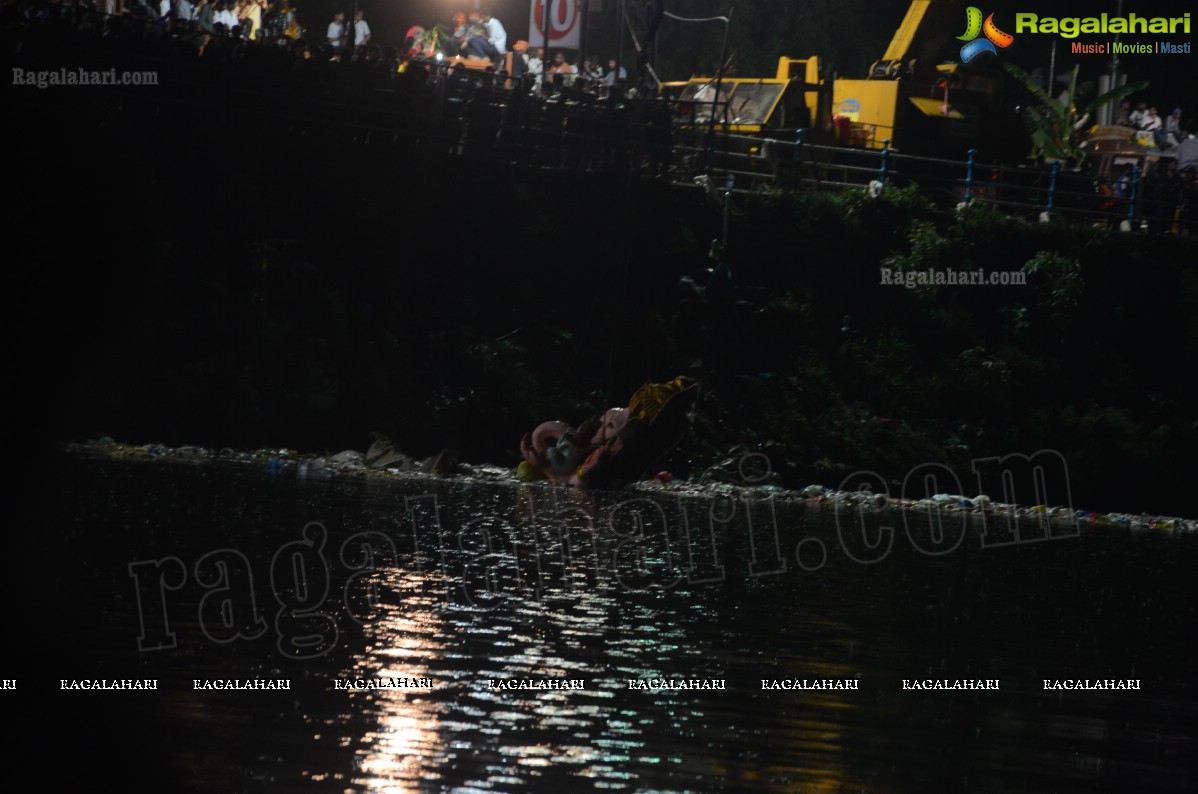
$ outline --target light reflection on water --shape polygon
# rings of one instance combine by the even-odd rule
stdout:
[[[289,705],[249,697],[185,698],[192,707],[152,713],[169,730],[174,720],[202,721],[213,736],[205,774],[194,771],[202,754],[189,746],[168,749],[187,761],[174,771],[195,790],[225,790],[263,778],[332,791],[722,791],[803,792],[950,790],[1190,790],[1195,780],[1193,659],[1184,604],[1195,557],[1194,539],[1108,529],[1017,548],[981,549],[975,535],[945,557],[920,555],[899,531],[891,555],[867,566],[838,552],[837,527],[825,511],[753,497],[737,502],[638,494],[586,494],[550,487],[422,479],[299,481],[240,470],[76,460],[53,532],[69,533],[78,546],[64,562],[63,580],[96,601],[96,626],[62,647],[77,663],[128,658],[163,675],[248,675],[275,670],[300,682]],[[195,618],[205,591],[192,583],[168,596],[178,648],[134,654],[139,628],[128,563],[176,556],[188,566],[218,547],[239,549],[254,576],[257,605],[270,629],[256,639],[213,644]],[[311,521],[320,523],[330,596],[313,610],[334,619],[339,633],[330,652],[299,659],[281,655],[288,624],[271,622],[282,603],[268,572],[280,549],[297,541]],[[1038,691],[1041,677],[1102,678],[1142,678],[1141,693],[1049,693]],[[901,678],[1002,678],[999,693],[902,693]],[[860,678],[859,691],[763,692],[760,680]],[[725,691],[629,690],[629,678],[725,679]],[[333,690],[334,679],[431,678],[432,689]],[[494,690],[489,679],[586,679],[582,691]],[[826,565],[795,556],[804,537],[825,543]],[[303,729],[274,736],[293,709]],[[249,749],[278,744],[276,755]]]
[[[358,743],[363,747],[353,747],[359,776],[354,779],[370,791],[390,794],[421,791],[422,784],[437,780],[436,770],[448,760],[441,738],[444,729],[436,704],[425,698],[409,696],[406,690],[370,690],[347,693],[347,706],[377,721],[377,726],[362,735]],[[382,615],[366,624],[367,644],[345,675],[349,678],[424,678],[433,676],[431,661],[444,655],[445,649],[438,639],[443,630],[441,614],[435,599],[420,592],[426,576],[395,570],[378,575],[386,579],[385,586],[401,597],[402,606],[385,610]]]

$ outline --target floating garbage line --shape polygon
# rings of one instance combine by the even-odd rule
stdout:
[[[570,489],[547,481],[528,483],[519,478],[514,467],[459,462],[448,449],[421,461],[395,452],[386,444],[373,446],[366,454],[352,449],[324,456],[287,449],[236,450],[231,448],[212,449],[189,445],[170,447],[160,444],[135,445],[104,438],[97,441],[62,443],[63,452],[122,460],[185,464],[226,463],[260,467],[270,474],[292,474],[299,479],[324,480],[346,477],[374,477],[398,480],[428,480]],[[797,490],[770,484],[739,484],[710,480],[680,480],[658,476],[627,485],[622,492],[696,499],[717,497],[775,499],[812,507],[865,509],[873,512],[938,510],[945,513],[986,516],[1008,516],[1020,520],[1113,527],[1181,533],[1198,531],[1198,519],[1117,512],[1101,513],[1061,506],[1004,504],[984,495],[936,494],[924,499],[909,499],[867,492],[841,491],[816,483]]]

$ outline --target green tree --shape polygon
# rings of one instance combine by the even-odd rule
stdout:
[[[1051,96],[1024,70],[1010,62],[1004,62],[1003,66],[1038,102],[1027,106],[1022,113],[1033,143],[1033,154],[1052,160],[1072,160],[1080,164],[1085,155],[1082,145],[1085,140],[1084,128],[1097,109],[1147,88],[1147,80],[1133,83],[1102,93],[1080,111],[1077,102],[1079,95],[1077,80],[1080,66],[1075,66],[1070,75],[1069,85],[1063,101]]]

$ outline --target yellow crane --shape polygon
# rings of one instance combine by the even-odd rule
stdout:
[[[681,83],[666,84],[677,90],[680,125],[700,127],[709,124],[714,110],[716,125],[740,134],[804,128],[833,132],[841,145],[880,149],[889,141],[890,146],[904,151],[962,157],[968,148],[993,149],[1003,130],[998,118],[1002,95],[1002,77],[998,70],[984,65],[984,59],[966,66],[941,56],[960,49],[960,35],[967,27],[967,12],[960,0],[913,0],[884,53],[863,78],[834,77],[822,74],[819,57],[780,57],[773,78],[724,78],[716,102],[713,77],[695,77]]]
[[[834,80],[830,109],[844,143],[880,149],[888,139],[896,148],[960,157],[968,148],[988,148],[999,129],[995,119],[1001,105],[1002,81],[1000,72],[979,63],[966,66],[956,60],[942,59],[945,52],[960,47],[959,34],[966,29],[969,12],[957,0],[913,0],[881,59],[873,63],[866,78]]]

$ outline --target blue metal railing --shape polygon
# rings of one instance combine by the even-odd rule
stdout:
[[[980,202],[1010,214],[1047,218],[1046,211],[1056,217],[1119,226],[1121,222],[1145,218],[1143,170],[1136,168],[1125,196],[1111,197],[1111,178],[1064,170],[1058,161],[1043,165],[1004,165],[978,162],[976,149],[967,149],[964,160],[909,155],[896,151],[887,139],[881,149],[820,145],[809,142],[809,129],[795,129],[791,140],[731,134],[725,137],[716,173],[736,174],[739,193],[760,185],[838,189],[869,189],[872,182],[879,182],[888,187],[914,187],[927,196],[952,204]],[[1168,231],[1176,209],[1171,203],[1162,210],[1160,228]],[[685,141],[676,144],[676,162],[685,163],[688,147]],[[690,172],[684,167],[676,169],[673,181],[686,183]],[[754,155],[759,147],[773,151],[771,159]],[[785,156],[785,147],[791,147],[790,157]]]

